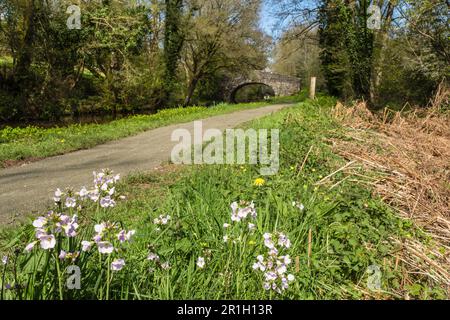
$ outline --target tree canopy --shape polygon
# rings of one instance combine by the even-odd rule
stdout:
[[[199,99],[210,100],[207,94],[198,92],[198,86],[208,86],[212,96],[220,92],[220,79],[232,73],[244,73],[250,68],[263,68],[266,64],[265,37],[258,27],[261,0],[142,0],[138,1],[110,0],[97,1],[39,0],[0,0],[0,61],[2,68],[0,74],[0,116],[3,120],[35,118],[57,118],[66,113],[138,110],[142,108],[153,109],[198,103]]]
[[[291,50],[302,47],[299,42],[313,34],[317,35],[315,44],[320,48],[320,61],[328,92],[334,95],[345,98],[360,98],[368,100],[375,107],[382,107],[391,102],[401,104],[407,102],[425,105],[433,94],[440,83],[447,83],[450,63],[449,56],[449,10],[450,6],[448,1],[430,0],[423,1],[411,0],[372,1],[366,0],[323,0],[315,1],[293,0],[272,0],[273,6],[278,8],[276,14],[279,20],[279,24],[285,28],[285,35],[290,34],[290,40],[297,44],[291,44]],[[282,65],[281,60],[276,60],[276,65]]]

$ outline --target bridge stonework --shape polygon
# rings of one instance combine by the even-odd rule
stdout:
[[[230,80],[226,87],[226,94],[227,100],[231,102],[235,102],[235,95],[238,90],[243,87],[252,84],[263,84],[268,86],[273,89],[275,96],[284,96],[296,94],[300,91],[301,87],[300,79],[295,77],[278,74],[266,71],[256,70],[251,72],[245,77],[238,77]]]

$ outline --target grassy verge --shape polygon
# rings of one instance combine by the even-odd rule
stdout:
[[[273,103],[295,103],[306,100],[308,98],[308,94],[309,94],[307,89],[302,89],[298,94],[289,96],[271,97],[272,98],[268,99],[268,102]]]
[[[308,101],[268,117],[251,122],[251,128],[280,128],[280,172],[272,177],[260,177],[258,166],[245,165],[228,166],[224,165],[184,167],[167,166],[168,172],[130,176],[117,186],[116,193],[125,196],[126,200],[118,199],[115,208],[105,208],[82,199],[84,210],[66,209],[67,214],[79,214],[79,225],[76,237],[68,238],[57,231],[55,249],[43,250],[38,242],[30,253],[23,253],[24,246],[35,238],[33,227],[29,226],[3,232],[2,251],[7,253],[10,261],[4,268],[2,286],[8,284],[13,289],[3,290],[5,299],[78,299],[82,298],[119,299],[320,299],[403,298],[403,293],[416,294],[404,285],[402,269],[391,254],[398,249],[390,238],[421,238],[421,232],[413,227],[410,221],[400,218],[367,188],[348,180],[343,171],[335,171],[347,163],[344,159],[333,153],[325,138],[345,138],[345,131],[330,115],[333,99],[323,97],[315,101]],[[80,240],[91,240],[94,235],[94,225],[103,221],[118,221],[115,226],[108,225],[101,233],[102,241],[113,243],[116,250],[109,254],[100,254],[100,242],[84,253]],[[74,263],[81,268],[81,290],[69,290],[64,286],[66,277],[63,269]],[[418,298],[443,298],[445,293],[424,281]],[[235,200],[251,214],[239,222],[232,222],[230,206]],[[268,261],[275,258],[285,270],[276,269],[282,275],[267,281]],[[133,242],[118,242],[117,236],[120,230],[136,229]],[[263,242],[269,232],[279,252],[267,253],[272,242]],[[260,254],[266,271],[253,270]],[[79,252],[79,256],[58,258],[61,251]],[[278,287],[266,290],[263,285],[268,282]],[[281,277],[286,277],[286,289],[282,290]],[[252,218],[251,200],[258,216]],[[125,264],[121,270],[113,271],[123,264],[119,259],[124,259]],[[332,173],[334,183],[325,183]],[[289,246],[284,235],[291,241]]]
[[[0,168],[25,160],[38,159],[61,154],[76,150],[89,148],[102,143],[135,134],[147,130],[179,122],[185,122],[206,117],[247,109],[255,108],[267,105],[271,102],[239,104],[234,105],[222,104],[210,108],[202,107],[195,107],[166,109],[152,115],[139,115],[117,120],[104,124],[76,124],[65,127],[49,128],[40,128],[32,126],[24,128],[14,128],[8,127],[0,130]]]

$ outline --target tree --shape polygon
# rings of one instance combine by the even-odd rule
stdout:
[[[82,31],[86,36],[86,43],[83,53],[87,67],[99,77],[104,78],[106,99],[114,106],[120,102],[120,94],[123,89],[122,85],[128,68],[131,68],[131,60],[143,52],[144,46],[144,41],[149,32],[148,18],[143,10],[123,10],[123,7],[111,0],[108,5],[104,5],[100,6],[92,4],[86,15],[86,21]]]
[[[66,8],[73,3],[68,0],[53,1],[17,0],[3,2],[2,15],[5,19],[0,22],[8,47],[4,54],[13,58],[13,75],[7,79],[9,84],[6,90],[13,101],[21,101],[17,105],[22,109],[17,112],[8,112],[12,115],[31,117],[57,117],[71,109],[75,113],[86,94],[99,94],[103,106],[112,106],[114,111],[125,104],[128,89],[125,85],[135,76],[134,68],[141,67],[144,55],[154,55],[155,45],[161,39],[155,39],[151,31],[158,29],[153,12],[158,15],[157,0],[148,0],[153,6],[124,7],[124,0],[113,0],[98,2],[84,2],[80,4],[82,15],[82,29],[67,29],[67,19]],[[87,72],[97,79],[94,86],[92,77],[86,77]],[[146,76],[148,72],[140,72]]]
[[[381,66],[383,73],[377,92],[378,94],[379,106],[390,102],[402,106],[407,102],[424,106],[427,105],[441,83],[448,88],[448,76],[450,72],[450,61],[449,57],[450,47],[448,20],[449,5],[441,1],[433,0],[429,1],[401,1],[396,7],[391,28],[384,53],[385,57]]]
[[[164,83],[164,98],[163,103],[167,106],[174,104],[174,92],[177,73],[177,69],[183,44],[184,43],[185,31],[183,11],[183,0],[165,0],[165,20],[164,43],[164,62],[165,66]]]
[[[450,9],[450,5],[448,1],[446,3],[436,0],[428,0],[426,1],[408,1],[408,6],[402,7],[401,14],[407,23],[408,28],[400,29],[400,33],[397,37],[402,38],[407,56],[404,66],[412,71],[421,73],[428,79],[437,83],[448,77],[450,70],[450,37],[449,18],[448,13]]]
[[[383,65],[385,57],[385,51],[388,44],[388,34],[391,29],[392,21],[395,7],[397,4],[396,0],[380,0],[375,2],[379,8],[383,9],[381,28],[374,31],[373,40],[373,50],[371,62],[371,68],[370,85],[369,96],[371,104],[375,106],[380,106],[379,95],[380,87],[382,80]]]
[[[368,99],[373,107],[381,107],[388,97],[380,97],[389,85],[385,82],[400,84],[400,80],[409,82],[409,86],[416,85],[415,89],[402,86],[405,97],[413,97],[408,93],[417,91],[428,97],[433,90],[421,90],[425,88],[437,87],[439,81],[447,78],[449,61],[449,37],[448,18],[449,2],[434,0],[421,1],[417,0],[322,0],[318,1],[296,0],[272,0],[278,11],[280,25],[295,31],[299,38],[315,28],[319,29],[322,66],[330,93],[346,98],[358,97]],[[380,8],[380,28],[376,29],[368,28],[367,24],[369,17],[367,8],[371,4]],[[392,80],[394,74],[401,78]],[[428,79],[425,83],[418,79]],[[391,53],[390,60],[386,55]],[[418,81],[411,81],[414,77]]]
[[[317,78],[317,87],[324,87],[325,81],[321,68],[320,53],[321,52],[318,41],[317,31],[312,30],[306,33],[301,36],[297,36],[300,28],[294,28],[286,31],[282,34],[275,47],[273,57],[274,61],[271,67],[274,72],[300,78],[304,84],[308,84],[311,77],[314,76]]]
[[[262,33],[258,28],[258,16],[260,5],[260,0],[192,0],[189,4],[193,15],[190,20],[187,30],[186,39],[182,51],[182,65],[185,73],[186,89],[184,105],[189,105],[200,81],[211,75],[216,75],[219,71],[231,73],[244,73],[248,70],[255,69],[262,69],[266,62],[266,56],[264,50],[265,39]]]

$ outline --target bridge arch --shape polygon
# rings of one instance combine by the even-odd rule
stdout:
[[[300,83],[300,79],[295,77],[277,74],[272,72],[259,70],[255,70],[246,75],[247,76],[242,76],[229,80],[225,93],[229,102],[235,102],[236,92],[241,88],[248,85],[255,84],[261,84],[270,87],[274,91],[274,95],[277,96],[291,95],[295,94],[299,92],[301,88]]]
[[[232,89],[229,96],[229,101],[232,103],[237,103],[236,99],[236,95],[239,90],[245,87],[253,85],[260,85],[269,88],[269,89],[271,92],[271,96],[275,96],[276,94],[274,88],[273,88],[269,85],[265,83],[256,81],[248,81],[239,84]]]

